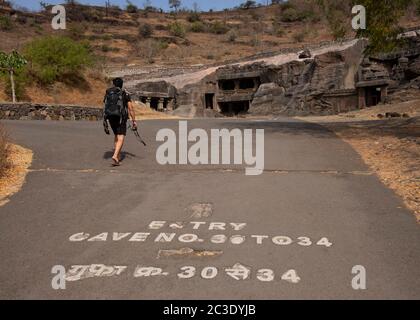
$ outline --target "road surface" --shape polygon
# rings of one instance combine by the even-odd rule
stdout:
[[[265,129],[265,172],[258,176],[246,176],[244,166],[178,165],[160,166],[156,160],[156,151],[161,142],[156,142],[156,134],[160,128],[179,128],[176,120],[145,121],[141,123],[141,132],[148,144],[145,148],[130,134],[125,149],[123,165],[116,169],[110,167],[111,138],[104,135],[99,122],[68,122],[26,121],[4,122],[15,142],[34,150],[34,159],[24,187],[0,211],[0,298],[7,299],[107,299],[365,299],[420,298],[420,230],[413,216],[391,190],[387,189],[369,169],[354,150],[328,130],[318,125],[284,119],[274,121],[226,120],[195,120],[187,122],[190,128]],[[60,272],[52,274],[53,266],[63,266],[67,273],[64,290],[54,290],[52,284],[63,284]],[[363,286],[364,270],[366,290],[354,290]]]

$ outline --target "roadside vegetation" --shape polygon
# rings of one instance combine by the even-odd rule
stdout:
[[[10,149],[8,142],[8,137],[6,132],[3,126],[0,123],[0,178],[4,177],[4,176],[11,165],[9,157]]]
[[[7,203],[9,200],[10,196],[19,191],[25,180],[26,175],[32,161],[33,155],[32,151],[18,145],[10,143],[7,133],[0,122],[0,207]]]
[[[23,71],[33,79],[44,85],[50,85],[57,81],[67,82],[77,80],[83,75],[83,71],[93,63],[93,58],[90,52],[89,44],[85,43],[79,43],[67,37],[53,36],[49,36],[32,41],[24,49],[24,56],[29,62],[28,67]]]
[[[5,85],[5,93],[13,98],[12,101],[20,100],[25,97],[25,88],[30,83],[36,83],[42,86],[54,85],[58,81],[74,87],[85,85],[84,72],[87,68],[93,65],[94,58],[88,43],[76,41],[66,36],[45,36],[32,41],[23,48],[22,53],[14,51],[9,54],[0,51],[0,75]]]
[[[380,105],[337,115],[304,117],[304,120],[324,125],[353,147],[360,155],[364,161],[386,186],[394,190],[403,200],[407,207],[413,211],[418,222],[420,223],[420,186],[419,182],[420,164],[420,139],[419,135],[420,125],[420,99]],[[393,118],[382,118],[391,111],[402,116]]]

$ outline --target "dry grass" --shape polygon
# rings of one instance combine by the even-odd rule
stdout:
[[[369,121],[355,125],[338,125],[337,123],[332,125],[327,125],[337,133],[342,139],[350,144],[360,155],[364,161],[377,175],[384,184],[395,191],[403,200],[407,207],[413,211],[418,222],[420,223],[420,119],[415,119],[405,120],[399,119],[397,120],[391,120],[374,125]]]
[[[414,212],[416,219],[420,224],[420,99],[400,103],[381,105],[344,114],[323,117],[317,116],[298,118],[303,120],[322,124],[334,131],[337,135],[352,146],[360,155],[366,164],[375,172],[382,182],[402,198],[406,206]],[[385,120],[379,120],[377,116],[388,112],[396,112],[408,115],[413,118],[400,118]]]
[[[5,176],[7,170],[10,169],[11,164],[9,154],[10,156],[10,147],[8,143],[8,136],[6,130],[0,125],[0,178],[4,176]]]
[[[81,84],[77,87],[59,82],[58,82],[51,86],[45,87],[33,83],[25,89],[25,97],[22,101],[35,103],[64,104],[70,104],[102,107],[104,94],[109,85],[104,79],[90,72],[85,75],[86,82]],[[10,101],[10,97],[5,97],[4,101]],[[0,101],[2,97],[0,93]]]
[[[179,119],[179,117],[174,116],[170,115],[160,112],[158,112],[145,106],[145,105],[140,102],[138,104],[134,103],[134,108],[137,120],[143,120],[164,119]]]
[[[22,147],[14,144],[9,144],[9,157],[10,165],[7,170],[5,170],[3,177],[0,178],[0,206],[4,205],[9,201],[9,197],[11,196],[20,190],[25,180],[26,175],[29,167],[32,161],[33,154],[31,150]]]
[[[4,81],[0,81],[0,101],[5,101],[10,100],[10,98],[5,92],[6,87]]]
[[[304,121],[325,122],[355,122],[360,121],[379,120],[378,114],[384,115],[389,112],[396,112],[402,115],[405,114],[409,115],[411,117],[416,117],[420,116],[420,99],[418,100],[413,100],[404,102],[389,104],[382,104],[364,109],[349,112],[336,115],[326,116],[319,116],[299,117],[295,117]]]

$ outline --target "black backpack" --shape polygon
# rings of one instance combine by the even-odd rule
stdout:
[[[104,118],[107,119],[110,117],[118,117],[122,120],[126,119],[128,115],[126,108],[124,105],[123,97],[124,91],[120,88],[114,87],[107,90],[104,100]]]

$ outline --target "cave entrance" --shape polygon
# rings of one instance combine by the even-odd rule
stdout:
[[[253,89],[257,87],[259,83],[259,80],[256,78],[244,78],[239,81],[239,89],[247,90],[248,89]]]
[[[214,98],[215,94],[213,93],[206,93],[205,96],[205,103],[206,109],[213,109],[214,107]]]
[[[151,98],[150,104],[150,108],[156,110],[158,110],[159,98]]]
[[[219,88],[222,90],[226,91],[230,91],[235,89],[235,81],[231,80],[220,80],[219,83]]]
[[[365,95],[366,101],[366,106],[368,107],[375,106],[381,102],[381,98],[382,94],[381,95],[382,89],[379,87],[367,87],[366,90],[366,97]]]
[[[219,108],[220,106],[221,113],[227,116],[233,116],[246,113],[248,112],[250,104],[250,101],[234,101],[230,102],[223,102],[219,103]]]

